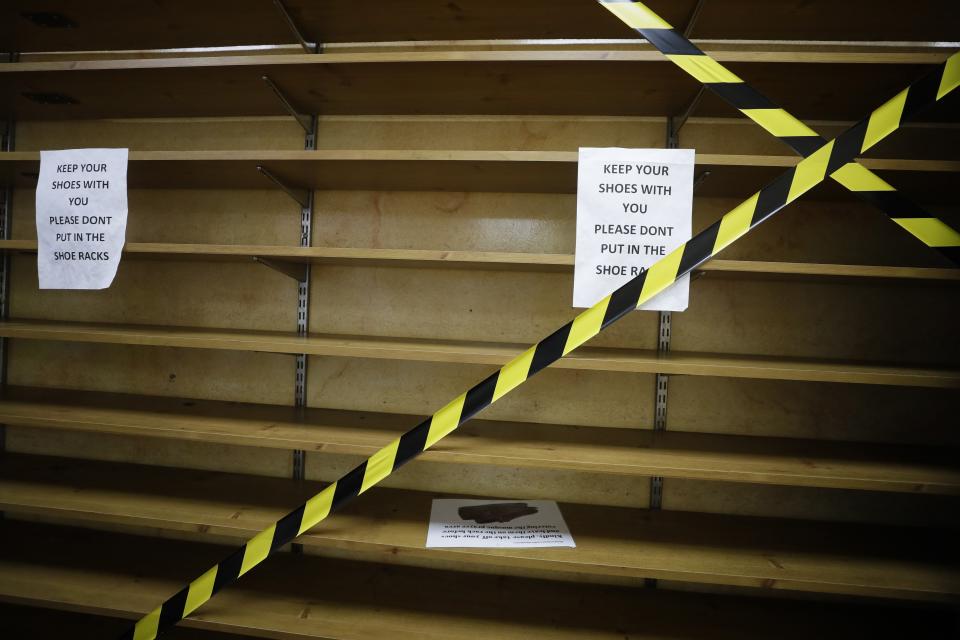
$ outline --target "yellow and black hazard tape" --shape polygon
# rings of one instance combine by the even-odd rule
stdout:
[[[644,4],[633,0],[597,0],[607,9],[627,25],[637,31],[671,61],[742,113],[804,157],[810,156],[828,141],[770,100],[700,49]],[[897,224],[926,245],[939,252],[956,265],[960,267],[960,232],[900,194],[895,188],[859,163],[851,162],[832,175],[833,179],[885,213]]]
[[[951,59],[871,113],[869,117],[821,147],[697,235],[620,288],[535,345],[385,447],[280,520],[252,538],[238,550],[185,587],[140,620],[121,637],[127,640],[152,640],[209,600],[212,596],[266,559],[273,551],[289,543],[442,439],[470,418],[647,301],[831,175],[899,127],[901,123],[954,90],[960,83],[960,54],[955,54]]]

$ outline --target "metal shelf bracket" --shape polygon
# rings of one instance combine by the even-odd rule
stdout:
[[[304,34],[282,1],[283,0],[274,0],[274,5],[282,15],[291,31],[303,49],[308,53],[320,53],[323,47],[321,43],[310,41]]]
[[[666,148],[679,148],[679,134],[681,129],[698,106],[702,99],[706,89],[705,85],[701,85],[694,97],[685,109],[678,116],[671,116],[667,118],[667,143]]]
[[[311,115],[304,114],[300,110],[296,109],[287,97],[282,91],[272,80],[269,76],[263,75],[262,80],[267,84],[277,97],[285,109],[300,125],[303,128],[308,139],[308,148],[309,146],[309,139],[315,135],[316,117]]]
[[[683,31],[683,36],[689,39],[696,24],[700,16],[703,7],[705,3],[705,0],[698,0]]]
[[[257,170],[282,190],[303,208],[307,208],[311,206],[311,191],[308,189],[290,186],[284,182],[267,169],[261,165],[257,165]]]
[[[306,263],[283,260],[277,260],[270,258],[266,258],[259,256],[253,256],[254,262],[261,264],[276,271],[292,278],[299,283],[306,283],[308,276],[308,266]]]

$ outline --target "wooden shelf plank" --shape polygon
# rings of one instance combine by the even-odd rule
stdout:
[[[732,638],[776,638],[805,640],[811,637],[844,639],[862,634],[898,633],[898,637],[939,638],[949,633],[953,619],[946,609],[925,607],[921,609],[871,604],[810,603],[617,587],[588,587],[560,582],[387,566],[280,553],[181,623],[185,626],[282,639],[329,638],[348,640],[387,638],[402,640],[476,639],[479,629],[487,636],[509,640],[526,640],[533,636],[550,640],[621,640],[651,640],[668,637],[678,640],[728,640]],[[7,522],[0,533],[5,543],[0,551],[0,600],[124,618],[138,618],[178,590],[188,580],[234,550],[227,547],[30,524]]]
[[[463,569],[528,570],[547,575],[553,572],[585,582],[621,578],[655,578],[713,584],[919,600],[960,601],[960,571],[949,533],[783,520],[565,504],[560,508],[577,544],[577,549],[428,549],[424,547],[432,495],[417,492],[377,489],[298,539],[305,546],[324,552],[351,552],[372,561],[387,553],[409,563],[447,561],[463,565]],[[0,471],[0,504],[5,512],[172,531],[197,532],[248,539],[323,487],[310,481],[303,486],[283,479],[8,454]]]
[[[607,49],[567,51],[532,47],[510,51],[427,51],[220,56],[32,62],[0,65],[0,115],[23,120],[100,118],[111,117],[250,116],[282,115],[282,107],[261,78],[269,76],[299,109],[313,114],[369,114],[632,115],[665,116],[681,113],[698,91],[698,83],[655,51]],[[946,59],[948,52],[900,52],[896,53],[792,51],[778,47],[712,51],[718,60],[729,65],[733,72],[769,95],[776,96],[782,106],[802,119],[858,120],[889,96],[894,87],[901,87],[916,79],[918,65],[930,65]],[[706,95],[696,113],[703,116],[732,116],[737,112],[713,95]],[[957,115],[946,100],[928,117],[956,121]],[[858,91],[849,91],[849,77],[857,75]]]
[[[131,151],[128,180],[130,188],[239,188],[271,189],[276,187],[256,169],[261,165],[286,183],[300,188],[346,190],[419,190],[501,192],[576,193],[577,151],[346,150],[304,151]],[[711,172],[698,188],[697,196],[746,197],[799,161],[799,157],[783,155],[698,154],[696,172]],[[960,161],[890,159],[863,159],[862,164],[888,177],[893,173],[899,188],[924,194],[924,201],[949,201],[953,195],[952,175],[960,171]],[[0,183],[33,189],[39,169],[39,151],[0,153]],[[814,193],[817,198],[850,199],[850,195],[837,185],[828,184]]]
[[[422,455],[432,462],[491,465],[607,473],[629,476],[650,476],[812,487],[951,495],[960,495],[960,468],[954,451],[897,445],[813,441],[674,432],[655,433],[650,431],[474,420]],[[327,453],[368,456],[417,422],[416,416],[317,409],[297,410],[290,407],[40,389],[11,388],[0,400],[0,422],[11,425],[122,435],[131,435]]]
[[[573,256],[569,254],[554,254],[464,251],[311,247],[267,245],[228,245],[161,243],[128,243],[124,247],[124,254],[130,257],[165,257],[183,259],[248,261],[256,257],[280,259],[285,261],[343,265],[422,268],[445,268],[564,272],[572,272]],[[0,251],[36,253],[38,243],[33,240],[0,240]],[[941,271],[952,273],[949,269],[929,269],[931,279],[949,279],[950,275],[935,273]],[[923,269],[909,277],[922,277]]]
[[[220,69],[255,66],[276,67],[311,67],[323,64],[340,64],[344,65],[467,62],[613,62],[665,63],[661,53],[652,46],[618,48],[558,47],[535,41],[531,43],[516,42],[511,49],[463,49],[458,41],[451,41],[447,47],[416,49],[388,47],[373,51],[352,51],[342,50],[318,54],[300,52],[238,55],[232,52],[216,55],[160,57],[117,57],[80,59],[66,61],[54,59],[21,62],[0,68],[0,73],[15,77],[26,73],[68,71],[72,72],[203,68]],[[893,49],[879,56],[876,49],[861,51],[801,43],[795,46],[769,42],[707,48],[710,55],[723,63],[740,63],[894,65],[938,64],[950,56],[949,51],[935,48]]]
[[[127,242],[123,253],[129,257],[167,258],[191,260],[221,260],[246,261],[261,257],[318,264],[422,268],[449,268],[522,271],[572,272],[575,256],[568,254],[364,248],[307,247],[271,245],[233,245]],[[960,282],[960,269],[941,268],[751,261],[713,259],[699,268],[697,272],[721,275],[793,278],[900,279],[949,283]],[[38,248],[36,240],[0,240],[0,251],[35,253]]]
[[[73,29],[44,28],[21,14],[36,7],[23,0],[5,3],[0,11],[0,47],[4,51],[50,51],[200,47],[291,43],[294,38],[273,5],[255,0],[216,0],[198,3],[187,0],[165,0],[162,6],[117,5],[109,0],[88,0],[82,3],[47,0],[42,11],[60,13],[76,23]],[[637,36],[597,6],[575,0],[529,0],[519,3],[508,0],[459,0],[455,5],[439,0],[418,0],[405,3],[403,11],[358,12],[348,0],[330,0],[320,4],[306,0],[287,0],[285,4],[308,37],[326,44],[357,41],[534,38],[625,38]],[[956,37],[953,5],[947,0],[928,2],[908,20],[889,20],[902,7],[888,0],[854,0],[841,3],[813,0],[799,8],[789,0],[768,0],[759,13],[749,0],[728,0],[718,6],[707,5],[700,14],[694,33],[702,38],[739,38],[848,40],[947,41]],[[694,0],[651,0],[649,5],[674,25],[685,25],[696,4]]]
[[[699,268],[698,271],[709,274],[734,276],[744,274],[789,278],[797,278],[884,279],[900,279],[945,282],[954,282],[960,280],[960,270],[951,268],[894,267],[886,266],[838,264],[800,263],[761,261],[748,261],[713,259]]]
[[[58,322],[43,320],[13,319],[0,323],[0,337],[73,342],[249,351],[326,356],[472,364],[501,366],[529,345],[481,342],[324,334],[297,335],[279,331],[247,331],[188,327]],[[949,369],[779,357],[673,352],[666,356],[658,356],[656,352],[636,349],[582,348],[555,363],[554,368],[585,370],[690,375],[944,388],[960,388],[960,371]]]
[[[692,38],[693,42],[710,55],[728,57],[729,61],[874,64],[933,63],[941,60],[940,55],[951,50],[953,41],[852,41],[741,39],[716,39]],[[383,54],[471,52],[558,52],[571,53],[597,51],[648,53],[658,50],[629,29],[625,38],[509,38],[349,41],[324,44],[323,54]],[[187,51],[180,49],[142,49],[28,52],[19,57],[18,62],[34,63],[170,59],[176,58],[258,56],[269,55],[302,55],[306,53],[300,44],[281,43],[268,45],[206,47]]]

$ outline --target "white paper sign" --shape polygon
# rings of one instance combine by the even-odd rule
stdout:
[[[426,547],[522,548],[531,547],[572,547],[576,546],[555,501],[544,501],[437,499],[432,504]]]
[[[39,285],[41,289],[102,289],[108,287],[115,277],[125,239],[128,208],[127,195],[128,149],[74,149],[41,152],[41,163],[36,195],[36,217],[38,244],[38,263]]]
[[[673,250],[691,237],[692,201],[695,151],[690,149],[579,148],[576,250],[573,307],[590,307]],[[689,276],[684,276],[654,299],[639,308],[643,310],[682,311],[688,307]]]

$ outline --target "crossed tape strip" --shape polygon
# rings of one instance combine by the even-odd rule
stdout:
[[[632,0],[597,0],[603,6],[631,28],[636,30],[671,61],[742,113],[805,158],[826,144],[826,140],[701,50],[643,3]],[[895,188],[859,163],[851,162],[830,177],[885,213],[897,224],[926,245],[939,252],[960,267],[960,232],[900,194]],[[864,143],[875,144],[877,134],[886,123],[878,118],[875,129],[867,131]],[[960,69],[954,68],[951,73],[960,73]]]
[[[960,86],[960,52],[871,113],[869,117],[824,145],[674,251],[520,355],[400,437],[253,538],[226,559],[217,564],[137,622],[121,637],[126,640],[152,640],[201,606],[215,594],[266,559],[275,550],[286,545],[430,447],[481,411],[663,290],[834,173],[843,169],[852,159],[899,128],[900,124]]]

